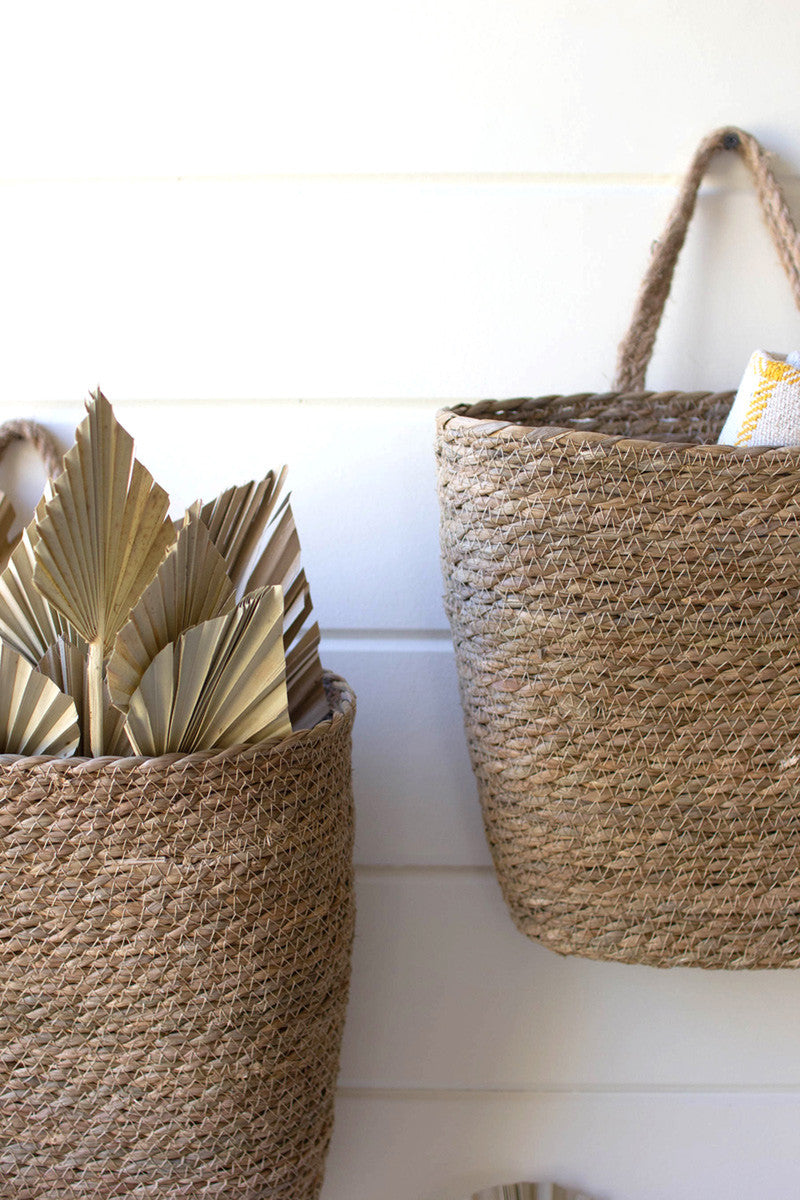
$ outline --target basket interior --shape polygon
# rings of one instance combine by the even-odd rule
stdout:
[[[483,402],[459,410],[463,416],[502,419],[518,425],[588,431],[611,436],[669,442],[692,443],[703,445],[716,443],[733,401],[734,392],[720,393],[703,392],[594,393],[547,396],[531,399]]]

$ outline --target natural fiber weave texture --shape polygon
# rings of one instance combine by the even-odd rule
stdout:
[[[667,966],[772,967],[800,964],[800,450],[751,450],[705,444],[715,441],[733,394],[669,393],[562,397],[508,405],[486,403],[439,413],[437,440],[443,566],[469,744],[497,874],[515,922],[524,932],[559,952]],[[644,433],[680,442],[638,440]]]
[[[354,919],[350,747],[355,700],[344,681],[327,678],[333,717],[270,746],[146,759],[0,758],[0,1168],[3,1195],[19,1200],[134,1197],[143,1200],[313,1200],[319,1193],[333,1116],[334,1091],[347,996]]]

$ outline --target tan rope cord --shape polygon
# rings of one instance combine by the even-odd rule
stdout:
[[[781,189],[769,166],[767,153],[753,135],[734,127],[726,127],[711,133],[700,145],[689,168],[662,237],[657,243],[638,295],[631,324],[619,347],[615,387],[623,393],[644,390],[645,377],[676,265],[694,210],[700,185],[712,158],[719,150],[734,150],[741,156],[753,179],[761,208],[781,262],[789,280],[796,304],[800,309],[800,240]]]
[[[53,435],[44,427],[33,421],[22,419],[13,419],[0,425],[0,458],[13,442],[21,440],[27,441],[37,450],[45,465],[49,477],[53,478],[62,471],[62,453]]]

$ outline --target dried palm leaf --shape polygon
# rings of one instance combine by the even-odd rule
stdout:
[[[225,561],[213,543],[209,532],[195,508],[188,511],[176,541],[159,568],[154,579],[133,609],[128,621],[117,636],[114,651],[108,663],[106,676],[112,700],[123,713],[127,711],[132,693],[136,690],[147,668],[161,649],[173,642],[187,629],[228,611],[234,607],[234,588],[226,572]]]
[[[0,750],[4,753],[27,755],[51,754],[64,757],[74,754],[80,739],[76,706],[70,696],[64,694],[51,680],[32,668],[23,656],[7,645],[0,643]]]
[[[37,669],[58,686],[61,691],[73,698],[78,715],[79,723],[83,721],[86,668],[86,652],[60,636],[46,651],[38,664]]]
[[[284,646],[288,660],[298,639],[305,636],[305,626],[312,613],[310,590],[301,563],[300,544],[288,495],[275,507],[287,471],[284,466],[276,478],[272,472],[259,484],[253,482],[229,490],[199,510],[226,562],[235,585],[238,600],[264,587],[279,585],[284,593]],[[303,674],[286,672],[292,725],[311,725],[328,713],[318,649],[318,635],[312,652],[306,642]]]
[[[150,582],[174,538],[173,524],[167,516],[168,495],[156,484],[147,470],[134,458],[132,437],[117,423],[107,399],[98,390],[87,407],[89,413],[76,432],[76,444],[64,457],[64,472],[53,483],[53,494],[37,524],[35,583],[89,644],[101,639],[105,653],[110,651],[116,636],[145,587]]]
[[[174,529],[167,515],[168,497],[133,455],[133,439],[118,423],[107,400],[98,389],[87,406],[88,416],[77,429],[75,446],[64,456],[64,472],[53,482],[53,494],[37,524],[38,537],[33,546],[35,558],[34,582],[44,596],[88,643],[88,709],[91,754],[103,753],[103,660],[111,651],[117,635],[174,540]]]
[[[76,753],[80,755],[89,753],[87,726],[85,719],[88,687],[87,668],[87,651],[60,637],[47,651],[38,666],[39,671],[55,683],[61,691],[73,698],[76,708],[81,737]],[[103,689],[104,754],[126,756],[133,753],[125,728],[123,713],[112,704],[108,688]]]
[[[287,656],[287,686],[291,719],[294,727],[300,726],[309,727],[328,713],[329,709],[323,686],[323,674],[319,656],[319,631],[317,625],[306,629],[306,624],[313,612],[309,586],[301,562],[300,545],[292,511],[287,498],[277,512],[269,527],[267,540],[245,581],[245,594],[249,594],[253,588],[280,585],[284,595],[284,645]]]
[[[287,588],[284,592],[284,641],[286,646],[291,646],[296,642],[313,611],[309,588],[304,570],[301,569],[294,579],[288,582]]]
[[[243,595],[267,586],[281,585],[284,597],[284,647],[289,660],[313,611],[309,586],[301,562],[301,548],[288,496],[279,507],[268,527],[266,538],[241,585]],[[329,711],[323,685],[323,675],[318,652],[319,637],[318,633],[311,649],[311,642],[306,641],[302,695],[296,690],[300,678],[295,670],[290,674],[287,661],[287,685],[292,724],[312,724],[311,716],[316,712],[323,716]]]
[[[254,481],[228,489],[215,499],[203,505],[200,510],[200,516],[208,528],[212,539],[225,561],[227,570],[240,600],[242,593],[240,586],[245,580],[251,561],[277,502],[286,474],[285,465],[277,474],[271,470],[261,482]]]
[[[247,594],[264,586],[270,586],[282,580],[288,583],[294,580],[300,571],[300,545],[288,495],[279,506],[268,526],[261,543],[240,584],[242,594]]]
[[[286,657],[286,676],[289,713],[293,729],[312,727],[329,714],[330,708],[322,683],[319,655],[320,631],[316,623],[306,631]]]
[[[123,757],[134,755],[134,751],[127,732],[125,715],[113,704],[106,687],[104,691],[104,750],[105,754]]]
[[[205,748],[222,748],[288,734],[291,730],[287,706],[284,656],[281,633],[283,602],[279,587],[255,592],[232,611],[191,628],[158,653],[131,698],[127,719],[128,734],[137,753],[152,755]]]
[[[60,616],[40,592],[33,582],[35,561],[32,540],[37,537],[34,521],[24,532],[0,578],[0,638],[20,653],[34,666],[39,662],[49,646],[62,636],[74,641],[77,637],[66,620]]]

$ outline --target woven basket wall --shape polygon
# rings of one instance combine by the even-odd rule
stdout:
[[[3,1195],[17,1200],[132,1197],[167,1200],[313,1200],[319,1193],[332,1125],[334,1092],[348,988],[354,917],[350,745],[355,700],[344,681],[327,678],[333,718],[270,747],[144,759],[0,758],[0,1171]]]
[[[559,952],[663,966],[776,967],[800,965],[800,449],[738,449],[714,445],[734,394],[649,393],[634,385],[613,393],[464,406],[437,415],[437,452],[445,599],[454,639],[467,734],[494,862],[512,917],[523,932]],[[622,379],[641,381],[650,349],[638,337],[638,361],[623,344]],[[752,149],[723,130],[700,149],[707,157],[720,146]]]

